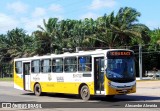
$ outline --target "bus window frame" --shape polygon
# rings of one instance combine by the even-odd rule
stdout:
[[[22,61],[15,61],[15,70],[16,74],[22,74],[23,70],[22,72],[23,69],[23,67],[22,63],[23,65]],[[17,67],[16,66],[16,62],[21,62],[21,73],[19,73],[16,71]]]
[[[64,71],[64,58],[62,57],[58,57],[60,58],[52,58],[52,62],[51,66],[52,70],[51,72],[54,73],[63,73]],[[54,72],[53,67],[56,66],[54,67],[59,66],[61,65],[53,65],[53,60],[57,60],[55,59],[61,59],[62,61],[62,65],[61,63],[62,68],[61,72]]]
[[[77,63],[78,67],[78,72],[92,72],[92,63],[93,65],[92,60],[92,56],[90,55],[82,55],[78,56],[78,65]],[[84,70],[84,71],[79,69],[81,68],[78,66],[80,66],[80,62],[79,61],[80,57],[90,57],[90,63],[85,63],[85,67],[86,65],[90,65],[89,69],[90,67],[90,70],[88,71]],[[85,68],[86,70],[86,67]]]
[[[31,61],[31,73],[36,74],[41,72],[41,60],[40,59],[34,59],[32,60]],[[33,72],[32,67],[33,69],[33,61],[37,61],[38,60],[39,62],[39,72]],[[36,67],[38,67],[37,65]],[[34,66],[34,68],[35,68],[35,67]]]
[[[77,69],[78,67],[78,63],[77,59],[78,61],[77,56],[70,56],[68,57],[64,57],[64,73],[74,73],[78,71]],[[76,60],[75,59],[76,63],[74,64],[66,65],[66,59],[68,59],[69,58],[75,58]],[[65,70],[65,66],[71,66],[74,65],[76,69],[76,70],[71,71],[67,71]],[[73,67],[73,69],[74,69],[74,68]]]
[[[43,58],[45,59],[41,59],[40,62],[40,71],[42,74],[51,73],[52,71],[52,59],[50,58]],[[45,60],[49,60],[49,66],[43,66],[42,64]],[[45,67],[50,67],[50,71],[48,72],[43,72],[43,69],[41,69]],[[42,61],[43,61],[43,62],[42,63]]]

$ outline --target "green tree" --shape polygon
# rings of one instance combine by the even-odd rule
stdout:
[[[9,30],[5,36],[1,36],[0,41],[0,50],[3,50],[4,53],[0,55],[6,57],[13,59],[13,58],[24,57],[32,55],[32,51],[34,50],[32,47],[33,38],[31,36],[27,35],[25,31],[23,29],[17,29],[19,28],[14,29],[10,31]]]
[[[55,51],[57,42],[55,39],[57,39],[57,35],[56,37],[57,32],[58,18],[49,18],[47,22],[44,19],[43,22],[44,27],[43,27],[39,25],[38,24],[38,28],[41,29],[36,31],[34,33],[33,31],[33,35],[35,38],[36,43],[37,47],[37,52],[40,56],[41,55],[48,53],[53,53]]]
[[[116,16],[115,15],[115,19],[113,23],[113,24],[110,25],[111,30],[114,32],[119,39],[120,41],[120,45],[131,45],[128,43],[131,43],[131,40],[134,39],[139,40],[137,41],[143,42],[141,41],[142,39],[142,31],[146,30],[148,27],[143,24],[138,23],[138,17],[140,17],[140,13],[138,12],[134,9],[129,7],[124,7],[126,8],[120,8]]]
[[[83,23],[83,37],[82,46],[89,47],[95,47],[96,39],[96,29],[97,29],[96,25],[96,21],[91,18],[89,19],[90,18],[86,18],[84,19],[82,25]]]
[[[15,58],[26,57],[34,55],[34,48],[32,42],[33,44],[33,38],[31,36],[27,35],[25,31],[22,29],[21,29],[18,28],[14,29],[10,31],[8,31],[6,35],[0,35],[0,73],[2,78],[2,75],[3,74],[10,74],[12,73],[13,59]],[[11,76],[9,75],[3,75],[4,76]]]
[[[104,47],[104,46],[107,47],[112,48],[116,46],[117,44],[117,35],[115,35],[115,34],[111,28],[111,25],[115,22],[114,13],[113,11],[111,14],[107,16],[106,13],[104,16],[100,17],[96,20],[97,24],[97,34],[96,32],[97,38],[96,38],[100,43],[101,41],[101,46]]]
[[[151,30],[149,34],[150,36],[151,41],[150,39],[150,45],[149,50],[152,50],[157,51],[159,47],[160,43],[160,29],[156,29],[152,31]]]

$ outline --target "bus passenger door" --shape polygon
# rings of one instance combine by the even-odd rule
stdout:
[[[104,87],[104,57],[100,56],[102,57],[94,57],[94,81],[95,93],[98,94],[105,94]]]
[[[23,82],[24,90],[30,90],[30,62],[24,62],[23,65]]]

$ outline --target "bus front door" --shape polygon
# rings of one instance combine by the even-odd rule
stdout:
[[[24,62],[23,65],[23,82],[24,90],[30,90],[30,62]]]
[[[105,94],[104,87],[104,57],[94,57],[94,81],[95,93],[98,94]]]

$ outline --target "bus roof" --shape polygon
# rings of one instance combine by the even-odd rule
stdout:
[[[51,58],[55,57],[53,58],[57,57],[55,58],[66,57],[77,56],[90,55],[105,54],[107,53],[105,52],[112,51],[116,51],[117,50],[118,51],[123,50],[130,51],[134,52],[132,50],[126,49],[104,49],[106,50],[100,49],[96,49],[96,50],[82,51],[81,51],[74,53],[66,52],[62,54],[54,54],[39,56],[37,55],[32,57],[18,58],[14,59],[14,61],[27,61],[35,59],[40,59]]]

